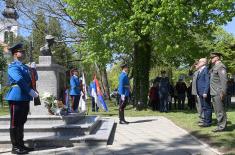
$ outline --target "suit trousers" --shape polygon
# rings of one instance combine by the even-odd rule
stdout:
[[[168,110],[168,93],[165,93],[159,92],[160,106],[160,112],[167,112]]]
[[[211,125],[212,121],[212,109],[210,101],[211,100],[210,96],[207,96],[207,98],[202,97],[204,96],[199,95],[200,102],[201,104],[202,112],[204,115],[203,123],[206,125]]]
[[[214,110],[216,115],[217,121],[217,128],[221,130],[225,129],[225,128],[227,124],[227,117],[224,107],[223,103],[220,97],[220,95],[215,95],[217,96],[212,96],[212,101]]]
[[[204,119],[204,112],[203,112],[201,103],[200,98],[198,95],[195,95],[196,101],[196,108],[199,115],[200,120],[203,121]]]

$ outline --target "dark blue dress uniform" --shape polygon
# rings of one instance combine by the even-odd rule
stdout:
[[[27,116],[29,111],[29,103],[32,98],[30,95],[31,90],[32,91],[30,74],[29,67],[25,65],[21,62],[17,60],[14,60],[8,67],[8,77],[10,85],[10,88],[5,97],[5,100],[7,100],[9,104],[10,112],[11,119],[9,120],[11,121],[10,126],[10,136],[12,144],[12,153],[17,154],[21,154],[26,153],[33,150],[33,148],[29,148],[24,146],[23,135],[24,125],[27,120]],[[12,51],[12,55],[18,49],[22,49],[23,45],[22,44],[18,44],[9,49]]]
[[[204,115],[203,123],[204,124],[200,125],[206,127],[211,125],[212,121],[212,114],[211,99],[209,90],[210,86],[210,82],[209,71],[207,67],[205,66],[204,68],[198,71],[198,73],[196,81],[196,88],[197,94],[199,98],[201,104],[202,112]],[[207,94],[207,97],[205,98],[204,99],[203,94]]]
[[[124,110],[126,106],[128,98],[130,94],[130,87],[129,80],[128,76],[126,72],[122,71],[122,72],[119,77],[118,93],[119,95],[119,115],[120,123],[129,123],[125,120],[124,111]]]
[[[79,102],[80,98],[80,92],[81,94],[80,86],[81,84],[79,79],[78,76],[74,75],[72,75],[70,79],[70,94],[72,101],[72,109],[73,111],[77,111],[78,109]]]

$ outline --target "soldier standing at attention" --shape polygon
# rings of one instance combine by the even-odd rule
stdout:
[[[78,71],[77,69],[73,69],[71,72],[73,73],[71,73],[70,82],[70,94],[72,101],[72,112],[76,112],[78,111],[78,107],[80,98],[81,90],[81,82],[78,76]]]
[[[226,113],[224,109],[223,101],[226,94],[227,86],[227,74],[225,65],[221,62],[221,60],[222,54],[217,52],[212,52],[210,56],[212,65],[213,65],[210,71],[210,92],[213,104],[214,109],[217,119],[218,123],[217,124],[217,128],[212,131],[214,132],[218,132],[223,131],[226,127],[227,122],[227,118]]]
[[[9,49],[11,52],[13,56],[14,60],[8,67],[8,77],[11,87],[7,94],[5,99],[7,100],[9,104],[10,114],[10,135],[12,146],[12,151],[10,151],[14,154],[25,154],[29,152],[35,150],[32,148],[26,147],[23,140],[24,134],[23,135],[24,128],[24,124],[26,123],[29,110],[29,104],[31,99],[32,101],[32,98],[36,98],[38,97],[38,93],[33,90],[31,86],[32,80],[30,76],[30,72],[29,67],[22,63],[25,57],[25,51],[23,48],[23,44],[19,43]]]
[[[127,74],[128,70],[128,68],[127,64],[123,64],[122,66],[121,64],[122,71],[120,75],[119,74],[119,78],[118,93],[120,98],[119,99],[119,121],[120,119],[119,123],[122,124],[127,124],[130,123],[125,120],[124,111],[124,110],[126,106],[127,102],[130,92],[130,88],[129,79]]]

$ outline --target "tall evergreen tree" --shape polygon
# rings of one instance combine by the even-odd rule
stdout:
[[[68,59],[71,57],[71,52],[67,47],[65,43],[61,42],[62,43],[58,43],[54,46],[52,48],[53,55],[56,62],[61,65],[68,67],[67,64]],[[49,18],[48,27],[48,34],[53,35],[57,41],[62,41],[63,37],[63,30],[60,23],[56,18],[52,17]]]
[[[38,62],[38,58],[40,54],[40,47],[42,47],[45,43],[45,36],[47,32],[47,25],[45,15],[42,13],[38,13],[40,14],[36,15],[36,19],[33,26],[32,37],[33,42],[33,46],[34,48],[32,54],[33,52],[33,60],[36,62]]]

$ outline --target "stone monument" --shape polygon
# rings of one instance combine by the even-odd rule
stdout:
[[[37,71],[38,75],[37,88],[38,91],[40,96],[41,96],[46,92],[59,98],[60,93],[64,88],[66,81],[65,82],[66,74],[66,68],[60,65],[56,64],[53,60],[53,58],[51,50],[51,46],[55,43],[54,38],[53,36],[49,35],[45,36],[46,42],[44,46],[40,48],[41,56],[39,56],[39,63],[35,66],[37,66]],[[48,114],[48,112],[43,102],[44,101],[40,101],[43,103],[41,105],[35,106],[31,103],[30,111],[32,115],[44,115]]]

